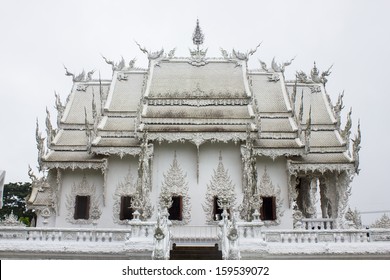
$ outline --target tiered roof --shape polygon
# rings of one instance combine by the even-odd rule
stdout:
[[[124,60],[117,64],[104,58],[112,66],[113,75],[111,80],[92,79],[92,74],[85,79],[85,75],[75,76],[67,71],[66,74],[73,77],[74,84],[66,105],[57,104],[61,120],[55,136],[49,134],[49,153],[43,152],[42,138],[37,131],[41,167],[46,169],[55,168],[105,168],[107,155],[136,155],[140,153],[140,146],[145,133],[149,142],[157,141],[161,142],[188,141],[198,146],[208,141],[245,143],[249,134],[253,140],[253,154],[275,158],[284,156],[289,158],[289,167],[293,172],[312,170],[357,169],[349,149],[350,122],[343,131],[340,127],[340,104],[333,105],[325,89],[326,77],[329,71],[320,76],[316,67],[312,69],[311,78],[300,72],[296,81],[289,82],[284,79],[284,67],[292,62],[280,66],[273,61],[270,70],[263,64],[262,69],[248,70],[247,62],[257,49],[244,53],[233,50],[231,54],[222,49],[222,58],[207,58],[205,50],[199,48],[203,40],[197,40],[197,49],[191,50],[191,57],[181,58],[175,57],[173,50],[166,55],[163,50],[156,52],[151,52],[139,47],[149,58],[148,69],[134,68],[134,60],[126,67]]]

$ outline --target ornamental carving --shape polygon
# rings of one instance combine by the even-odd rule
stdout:
[[[201,88],[199,82],[194,88],[186,90],[181,91],[169,89],[164,92],[156,92],[152,91],[149,93],[149,97],[154,98],[160,98],[160,99],[149,101],[152,105],[181,105],[198,106],[197,102],[206,104],[202,106],[213,105],[237,105],[242,103],[246,101],[246,105],[249,101],[240,98],[246,95],[245,91],[241,91],[237,90],[233,91],[228,90],[217,90],[211,89],[207,91]],[[208,99],[217,98],[210,100],[195,100],[203,98]],[[186,100],[182,100],[182,98],[189,98]]]
[[[253,216],[252,216],[254,209],[258,209],[254,204],[258,201],[253,201],[254,196],[254,192],[256,188],[257,181],[256,162],[256,158],[253,154],[253,139],[248,130],[247,135],[246,145],[241,146],[242,169],[242,173],[243,197],[243,201],[239,208],[241,218],[247,221],[251,221]]]
[[[260,42],[255,48],[248,51],[244,53],[239,51],[236,51],[234,48],[232,51],[232,56],[234,59],[246,61],[250,58],[249,57],[253,55],[257,50],[261,44]]]
[[[316,64],[314,61],[314,66],[310,73],[310,79],[307,74],[302,71],[300,71],[296,72],[296,78],[298,83],[304,83],[308,84],[317,83],[321,83],[325,86],[328,80],[327,78],[331,73],[330,71],[333,65],[332,65],[325,71],[323,71],[320,75],[320,73],[316,66]]]
[[[90,224],[100,218],[101,212],[99,200],[98,196],[96,194],[96,189],[94,184],[89,184],[84,174],[83,178],[79,184],[74,183],[71,190],[71,193],[67,195],[66,205],[67,211],[67,216],[66,220],[70,223],[75,224]],[[90,214],[88,219],[74,219],[75,210],[76,202],[76,196],[90,196],[90,205],[89,212]]]
[[[86,84],[78,84],[76,88],[77,91],[81,91],[86,92],[86,91],[88,87],[88,85]]]
[[[104,159],[103,160],[99,162],[93,161],[95,162],[71,162],[73,161],[67,162],[51,162],[43,161],[41,169],[50,169],[54,168],[59,169],[69,169],[73,171],[76,169],[83,169],[81,170],[88,169],[94,169],[96,170],[101,169],[104,173],[107,168],[107,161],[108,160]]]
[[[214,197],[218,197],[218,198],[221,203],[220,207],[226,207],[226,209],[230,209],[234,207],[236,202],[236,195],[234,191],[235,187],[231,180],[227,170],[224,166],[222,160],[222,156],[220,152],[218,165],[216,171],[214,168],[214,174],[211,179],[210,183],[207,186],[206,197],[205,195],[206,200],[204,205],[202,205],[206,216],[206,221],[209,223],[214,223],[213,211],[214,203]]]
[[[123,225],[127,224],[128,220],[120,220],[120,219],[121,197],[126,196],[135,196],[136,192],[136,180],[129,169],[128,173],[125,177],[123,181],[118,183],[115,192],[113,196],[114,201],[113,210],[113,219],[114,223]]]
[[[351,188],[352,188],[350,184],[353,178],[354,174],[354,172],[343,171],[344,172],[342,172],[336,176],[336,182],[337,186],[336,191],[336,196],[338,201],[337,210],[337,228],[342,228],[349,227],[346,223],[345,214],[347,210],[348,201],[351,194]]]
[[[5,215],[3,220],[0,220],[0,226],[11,227],[26,227],[26,225],[18,220],[18,217],[11,211],[12,212],[8,215]]]
[[[202,45],[204,41],[204,35],[199,25],[199,20],[197,20],[197,24],[193,34],[193,44],[197,46],[197,48],[192,50],[190,49],[191,58],[189,62],[191,65],[199,67],[205,65],[209,62],[206,61],[207,48],[206,50],[200,49],[200,45]]]
[[[215,99],[202,99],[198,98],[194,99],[183,99],[179,98],[175,99],[169,99],[164,98],[160,99],[148,99],[148,105],[163,106],[182,106],[182,105],[198,107],[209,106],[224,105],[222,106],[231,105],[248,105],[249,101],[245,99],[237,99],[233,98],[227,99],[228,98],[219,99],[221,98]],[[240,96],[243,94],[236,92],[232,95],[236,96],[238,95]],[[210,94],[215,93],[212,91],[210,91]],[[167,95],[171,95],[168,92]],[[187,93],[183,93],[183,97],[184,95]],[[224,95],[225,93],[220,92]],[[228,95],[228,93],[225,94]],[[204,96],[207,97],[209,96]]]
[[[217,133],[174,133],[176,134],[168,133],[150,133],[148,137],[149,140],[156,141],[160,144],[164,141],[166,141],[169,143],[176,142],[180,142],[184,143],[185,141],[189,141],[195,143],[200,141],[200,139],[203,139],[203,142],[210,141],[213,143],[216,142],[220,142],[227,143],[231,141],[236,144],[241,141],[246,139],[246,133],[221,133],[215,132]]]
[[[148,144],[149,139],[147,131],[145,130],[142,137],[142,141],[140,147],[140,152],[138,162],[138,169],[137,190],[131,204],[132,208],[137,212],[138,211],[141,215],[142,220],[148,219],[152,216],[153,208],[150,198],[150,194],[152,189],[151,180],[151,176],[152,172],[150,163],[153,156],[154,147],[153,144]]]
[[[299,173],[312,173],[319,172],[323,174],[328,171],[333,172],[337,172],[339,173],[343,171],[351,172],[355,172],[355,169],[353,164],[336,163],[332,164],[319,164],[321,163],[315,164],[317,163],[305,164],[293,163],[290,161],[288,161],[288,168],[289,174],[297,175]]]
[[[117,76],[118,81],[127,81],[128,79],[128,75],[122,72],[119,72]]]
[[[275,187],[271,180],[266,168],[265,166],[264,171],[264,172],[261,178],[257,187],[257,192],[260,197],[275,197],[276,205],[276,219],[271,221],[267,220],[268,221],[263,221],[265,226],[272,226],[279,225],[281,221],[281,217],[282,217],[284,213],[283,206],[283,200],[281,197],[281,190],[278,184],[276,187]]]
[[[270,69],[268,68],[266,63],[260,60],[259,61],[261,65],[263,71],[268,72],[279,72],[283,73],[285,71],[285,67],[289,66],[295,58],[295,57],[290,60],[285,62],[281,64],[276,62],[274,57],[271,63],[271,67]],[[269,79],[270,81],[274,81],[276,80],[274,79]],[[279,79],[279,76],[277,76],[278,78],[276,81],[280,80]]]
[[[177,160],[176,153],[175,151],[173,161],[168,171],[164,175],[164,180],[162,184],[161,191],[159,198],[159,204],[161,209],[169,209],[172,204],[172,196],[182,196],[182,221],[172,220],[172,224],[181,225],[187,224],[191,221],[190,204],[190,199],[188,193],[189,192],[188,183],[186,179],[187,174],[184,174]]]

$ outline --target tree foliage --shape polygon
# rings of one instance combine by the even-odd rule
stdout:
[[[3,198],[3,207],[0,211],[0,219],[4,219],[4,217],[12,212],[17,216],[18,216],[19,220],[29,226],[31,221],[35,215],[32,210],[27,210],[26,205],[26,199],[25,199],[31,190],[31,183],[26,182],[24,183],[19,182],[17,183],[9,183],[4,185]]]

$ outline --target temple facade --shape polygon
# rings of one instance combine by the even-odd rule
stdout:
[[[194,47],[187,57],[175,57],[175,51],[150,51],[138,44],[140,49],[148,58],[149,63],[146,69],[135,67],[135,60],[115,62],[103,57],[112,69],[112,79],[95,78],[93,71],[76,75],[66,70],[66,75],[72,77],[73,83],[70,95],[64,103],[56,95],[57,124],[54,128],[48,111],[46,122],[46,136],[42,135],[37,123],[36,134],[39,166],[45,175],[41,177],[29,172],[33,187],[26,204],[37,213],[36,228],[51,228],[55,240],[57,229],[63,229],[62,240],[88,240],[94,233],[111,240],[125,240],[128,258],[171,258],[173,246],[219,246],[224,258],[257,258],[265,255],[266,242],[284,242],[282,231],[297,232],[327,232],[349,230],[355,226],[346,214],[352,179],[359,171],[360,127],[351,142],[351,111],[347,116],[347,121],[343,126],[340,115],[344,106],[342,93],[336,102],[332,102],[326,90],[326,84],[331,68],[321,72],[315,63],[310,73],[298,72],[293,80],[285,79],[284,70],[293,62],[278,63],[274,58],[269,66],[260,60],[259,69],[248,69],[248,60],[254,56],[259,46],[246,52],[221,50],[221,57],[208,57],[203,45],[204,37],[198,22],[193,35]],[[257,242],[257,249],[250,251],[248,246]],[[333,239],[332,234],[328,234],[323,240]]]

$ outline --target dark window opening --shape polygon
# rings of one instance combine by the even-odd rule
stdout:
[[[276,220],[276,201],[275,197],[261,197],[263,202],[260,211],[261,216],[261,220]]]
[[[223,209],[218,205],[219,199],[217,196],[214,196],[213,201],[213,220],[218,221],[218,220],[222,220],[222,217]],[[229,214],[229,209],[228,212]]]
[[[172,204],[168,211],[169,213],[169,219],[172,220],[182,221],[182,196],[173,196],[172,199]]]
[[[130,196],[123,196],[121,197],[120,212],[120,220],[129,220],[133,219],[133,216],[134,210],[135,209],[131,208],[131,203],[132,197]]]
[[[76,196],[75,209],[74,215],[74,219],[83,219],[88,220],[89,218],[90,199],[90,196]]]

